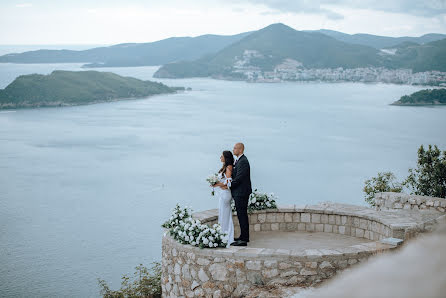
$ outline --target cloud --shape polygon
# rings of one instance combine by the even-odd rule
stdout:
[[[432,17],[446,14],[446,0],[364,0],[296,0],[292,1],[286,0],[238,0],[237,2],[243,2],[258,5],[264,5],[273,11],[284,13],[308,13],[325,15],[328,19],[341,19],[344,17],[336,11],[336,8],[353,8],[396,13],[407,14],[417,16]]]
[[[15,7],[20,8],[32,7],[32,3],[23,3],[19,4],[16,4]]]

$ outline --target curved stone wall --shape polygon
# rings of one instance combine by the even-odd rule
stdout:
[[[446,198],[441,198],[431,197],[415,195],[410,195],[402,193],[385,192],[375,194],[375,198],[376,206],[377,210],[390,210],[394,209],[409,210],[432,210],[442,212],[446,212]]]
[[[252,286],[278,284],[308,286],[316,284],[332,276],[337,272],[365,260],[371,255],[397,247],[384,240],[390,237],[402,239],[408,238],[415,231],[424,231],[424,222],[435,220],[439,216],[438,212],[426,214],[415,213],[400,215],[390,212],[382,212],[364,207],[341,204],[326,203],[312,206],[288,206],[270,210],[256,211],[249,215],[251,231],[299,231],[336,233],[373,240],[375,241],[336,249],[323,249],[319,248],[295,250],[239,247],[212,249],[201,249],[188,245],[183,245],[171,238],[168,234],[164,235],[162,243],[162,283],[163,297],[194,296],[222,297],[229,296],[243,296]],[[208,210],[192,215],[205,223],[211,225],[217,222],[217,210]],[[237,219],[234,215],[234,226],[238,229]]]

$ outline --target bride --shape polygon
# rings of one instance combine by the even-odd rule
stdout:
[[[227,246],[229,247],[232,242],[234,242],[234,227],[232,217],[232,212],[231,203],[232,197],[230,187],[231,187],[234,158],[230,151],[223,151],[220,159],[223,164],[222,168],[218,171],[218,176],[221,180],[214,185],[216,191],[214,192],[219,200],[219,210],[218,223],[220,224],[222,232],[227,233],[228,237],[228,242]]]

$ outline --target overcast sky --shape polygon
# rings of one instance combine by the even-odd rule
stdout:
[[[331,29],[351,34],[356,33],[366,33],[390,36],[418,36],[428,33],[446,33],[446,0],[285,0],[126,0],[32,0],[26,1],[0,0],[0,44],[113,44],[127,42],[145,42],[154,41],[174,36],[196,36],[209,33],[229,35],[259,29],[273,23],[281,22],[298,30]]]

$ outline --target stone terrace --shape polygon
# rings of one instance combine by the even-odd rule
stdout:
[[[236,247],[213,249],[201,249],[188,245],[183,245],[171,238],[168,234],[163,237],[162,252],[163,269],[162,274],[162,283],[163,297],[195,297],[202,296],[213,297],[244,296],[253,286],[279,284],[283,285],[306,286],[314,285],[332,276],[337,272],[361,262],[378,253],[394,249],[403,241],[415,236],[421,232],[429,231],[440,220],[444,220],[445,214],[436,210],[396,210],[380,211],[360,206],[331,203],[322,203],[317,205],[297,206],[283,206],[275,209],[256,211],[249,215],[252,240],[247,247]],[[217,210],[208,210],[192,215],[205,223],[211,225],[217,222]],[[261,238],[275,233],[273,242]],[[235,234],[238,234],[238,221],[234,215]],[[282,235],[287,238],[282,241],[277,235]]]

